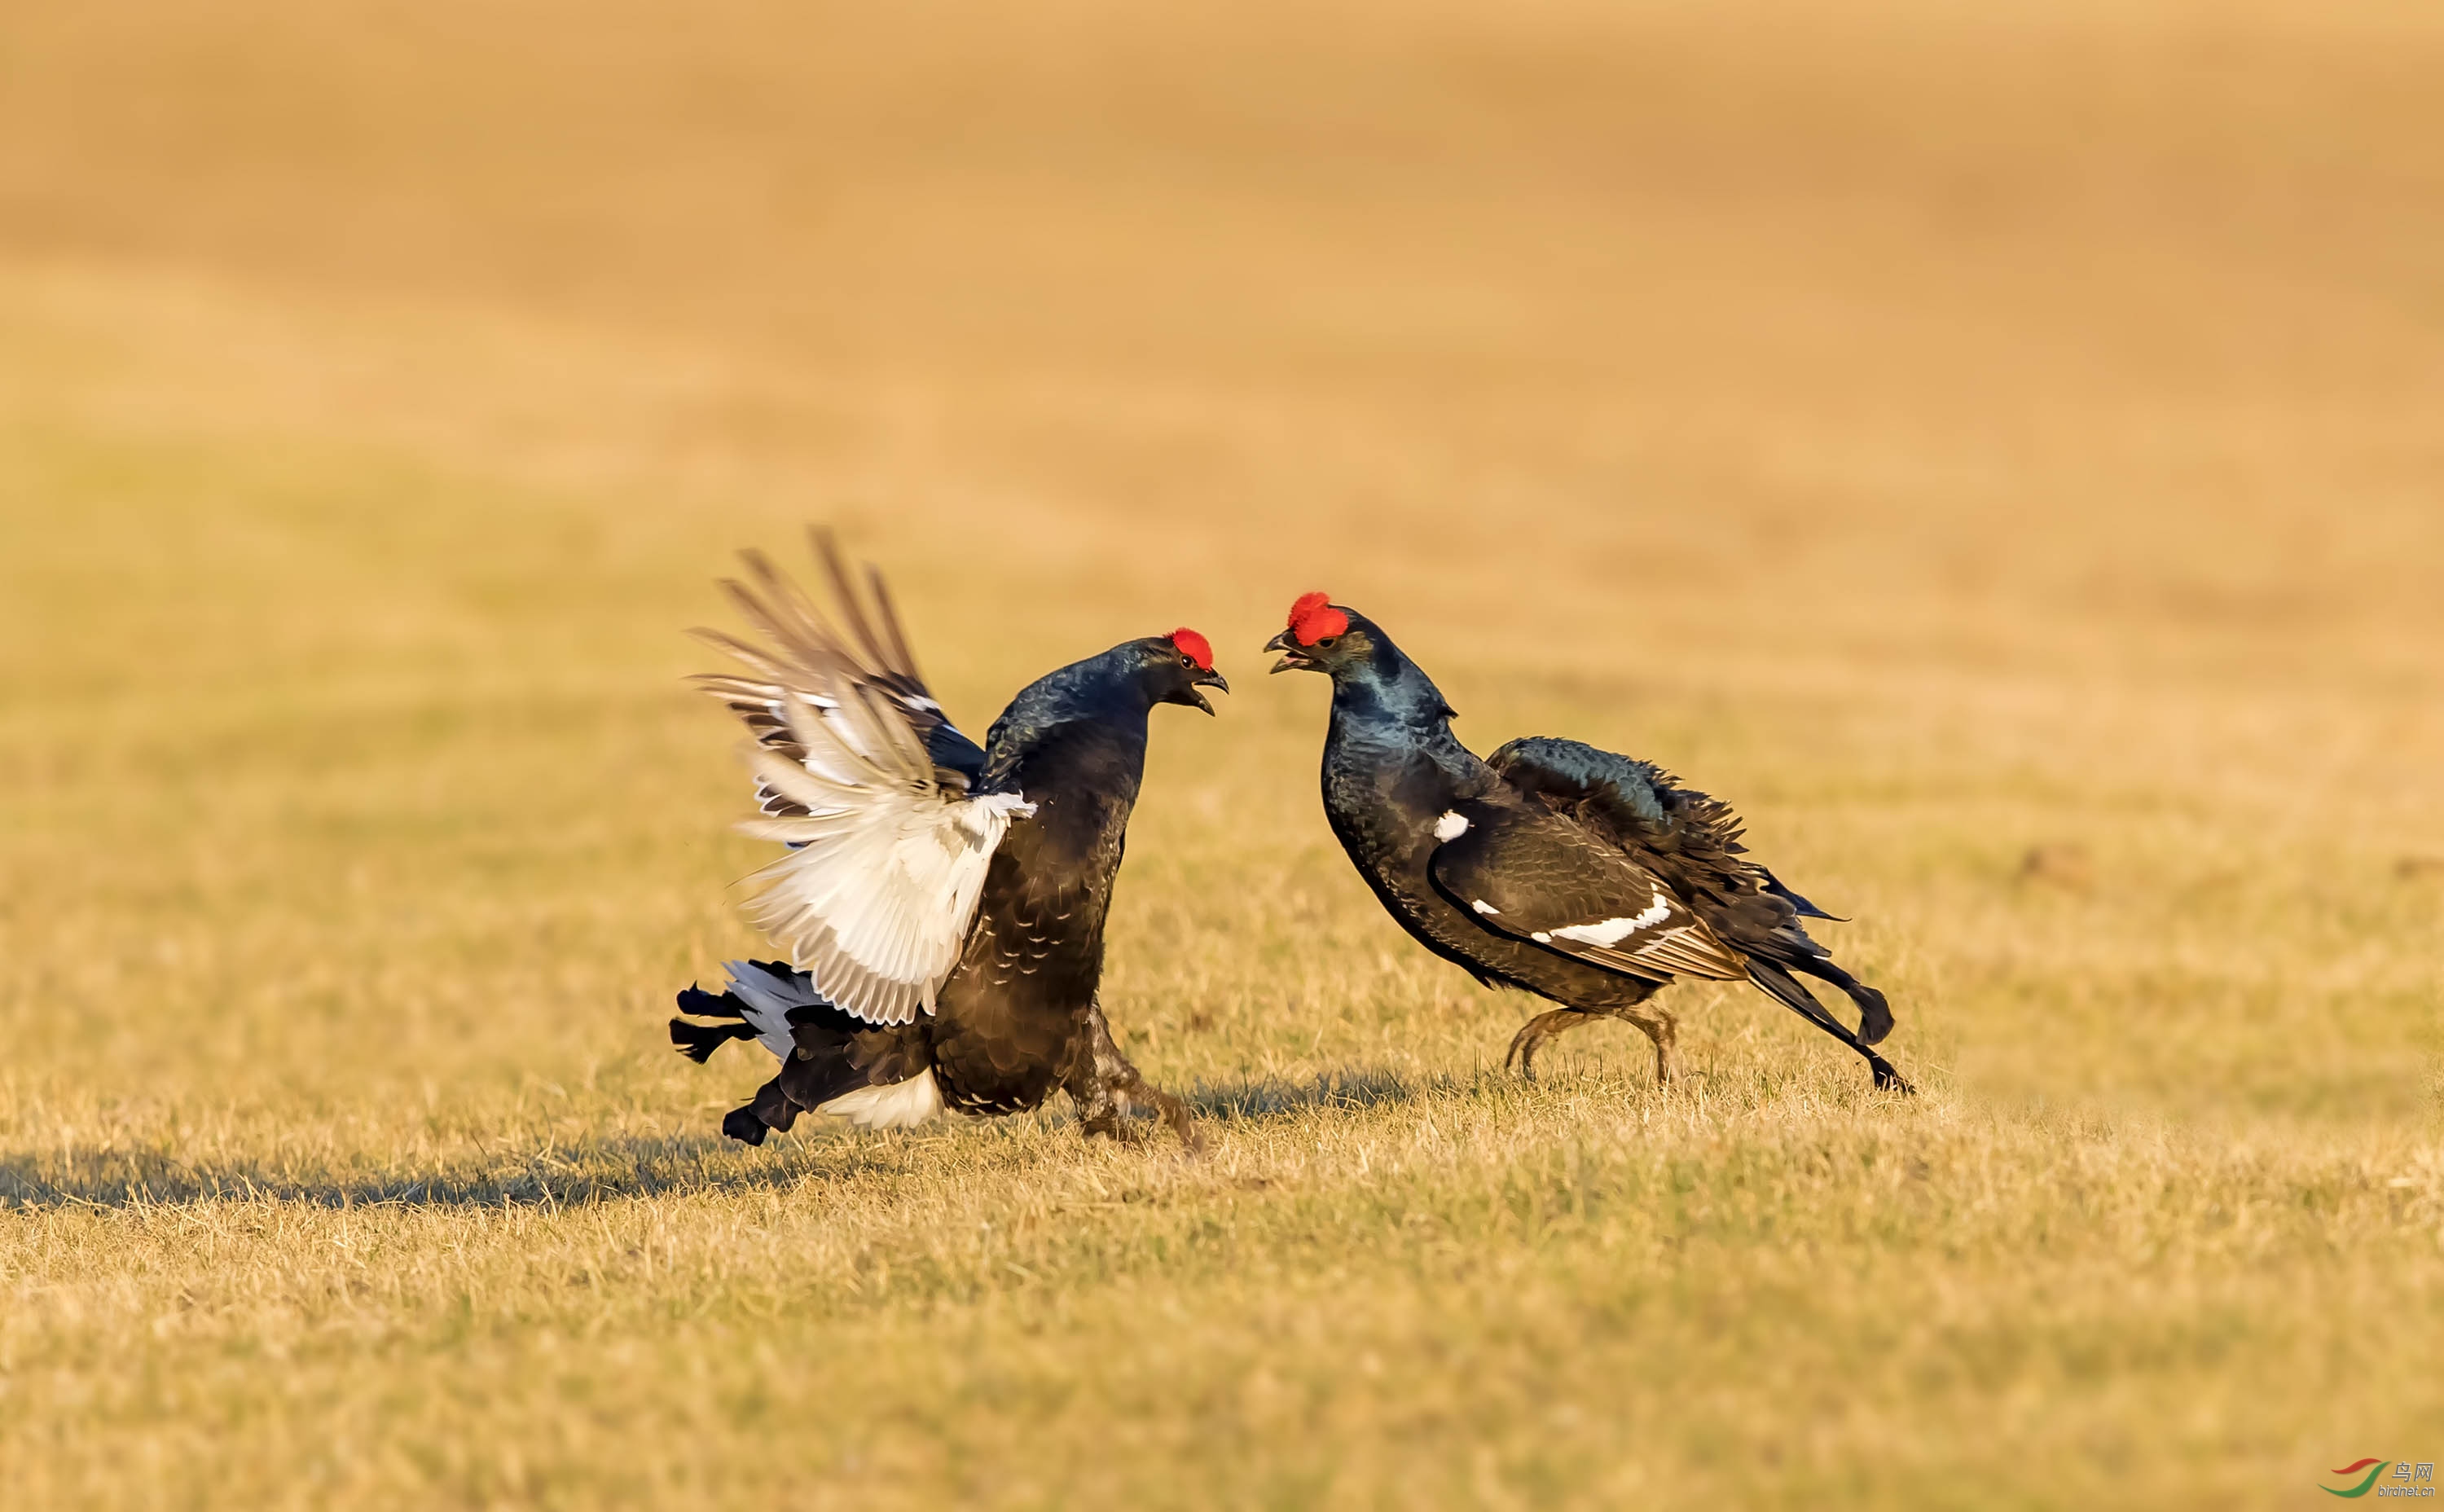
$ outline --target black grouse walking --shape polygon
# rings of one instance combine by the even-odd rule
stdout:
[[[1322,773],[1324,808],[1333,831],[1388,912],[1421,944],[1486,984],[1515,986],[1563,1005],[1528,1021],[1509,1052],[1530,1077],[1538,1049],[1557,1034],[1605,1016],[1634,1023],[1655,1042],[1657,1079],[1670,1080],[1676,1020],[1649,1000],[1677,976],[1750,981],[1866,1059],[1877,1086],[1912,1090],[1874,1047],[1894,1024],[1884,995],[1847,973],[1804,930],[1802,918],[1831,918],[1744,855],[1739,822],[1729,807],[1655,766],[1569,740],[1517,739],[1481,761],[1450,731],[1453,710],[1433,683],[1373,622],[1315,592],[1295,602],[1287,629],[1264,648],[1285,654],[1272,671],[1310,670],[1330,675],[1334,693]],[[1838,986],[1861,1012],[1857,1033],[1829,1014],[1793,973]]]
[[[1158,1112],[1186,1143],[1195,1139],[1185,1104],[1145,1082],[1117,1047],[1098,1003],[1105,916],[1142,774],[1151,709],[1176,703],[1213,712],[1199,689],[1228,690],[1204,638],[1189,628],[1129,642],[1046,675],[1017,694],[978,747],[950,723],[919,676],[880,576],[870,571],[871,617],[827,536],[816,536],[849,636],[759,554],[746,555],[751,581],[724,584],[765,643],[696,632],[741,661],[746,673],[695,678],[746,722],[762,818],[740,828],[791,849],[750,879],[748,915],[788,953],[789,963],[731,962],[725,991],[682,990],[678,1006],[710,1023],[673,1019],[672,1041],[699,1062],[729,1039],[756,1039],[783,1061],[780,1073],[722,1121],[725,1134],[755,1145],[808,1110],[841,1116],[862,1127],[908,1127],[944,1110],[990,1116],[1033,1109],[1059,1088],[1075,1098],[1088,1134],[1118,1134],[1128,1111]]]

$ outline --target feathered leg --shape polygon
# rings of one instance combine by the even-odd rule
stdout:
[[[1125,1136],[1122,1116],[1134,1108],[1161,1116],[1190,1153],[1200,1153],[1204,1145],[1185,1101],[1149,1083],[1119,1049],[1098,1003],[1089,1006],[1080,1042],[1063,1085],[1079,1107],[1083,1129],[1088,1135]]]
[[[1525,1079],[1535,1080],[1534,1059],[1545,1043],[1563,1033],[1603,1017],[1612,1017],[1632,1024],[1650,1039],[1655,1050],[1657,1085],[1668,1085],[1675,1078],[1673,1052],[1676,1040],[1676,1023],[1667,1016],[1649,1017],[1621,1008],[1584,1010],[1566,1007],[1546,1012],[1529,1021],[1514,1037],[1504,1061],[1507,1070],[1515,1060]]]
[[[1668,1015],[1659,1014],[1651,1018],[1623,1009],[1614,1009],[1613,1016],[1631,1023],[1648,1036],[1655,1047],[1657,1086],[1669,1085],[1675,1079],[1673,1052],[1676,1043],[1676,1022]]]
[[[1529,1021],[1516,1034],[1506,1055],[1504,1065],[1507,1071],[1515,1060],[1523,1077],[1531,1081],[1535,1080],[1534,1060],[1543,1044],[1565,1031],[1594,1022],[1601,1015],[1566,1007],[1548,1011]]]
[[[1867,1060],[1877,1087],[1914,1096],[1916,1089],[1861,1038],[1832,1017],[1805,988],[1776,965],[1750,958],[1750,976],[1758,986],[1812,1023],[1845,1043]]]
[[[783,1088],[782,1078],[776,1077],[760,1088],[753,1100],[726,1115],[720,1127],[726,1136],[752,1146],[761,1146],[768,1131],[786,1132],[792,1127],[801,1110]]]

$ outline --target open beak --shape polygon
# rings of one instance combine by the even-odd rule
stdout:
[[[1314,670],[1316,664],[1298,645],[1292,632],[1285,630],[1267,643],[1263,649],[1267,652],[1282,652],[1284,656],[1269,669],[1272,674],[1290,670]]]
[[[1194,691],[1194,688],[1209,687],[1225,693],[1230,691],[1228,681],[1218,671],[1208,671],[1193,680],[1190,695],[1194,705],[1212,716],[1216,712],[1210,702],[1200,693]]]

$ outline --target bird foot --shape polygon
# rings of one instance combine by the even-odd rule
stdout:
[[[1538,1023],[1532,1022],[1520,1030],[1509,1046],[1503,1067],[1508,1072],[1515,1064],[1523,1079],[1531,1082],[1537,1080],[1533,1067],[1536,1055],[1546,1036]]]
[[[1516,1060],[1521,1075],[1531,1082],[1535,1080],[1534,1061],[1543,1044],[1563,1031],[1588,1023],[1591,1016],[1580,1010],[1562,1008],[1544,1013],[1528,1021],[1514,1038],[1505,1060],[1506,1070]]]
[[[1105,1137],[1126,1145],[1149,1144],[1157,1135],[1153,1128],[1125,1116],[1121,1109],[1146,1112],[1160,1119],[1179,1139],[1185,1151],[1193,1156],[1204,1153],[1204,1140],[1183,1101],[1149,1087],[1139,1086],[1082,1118],[1081,1131],[1089,1138]]]
[[[1136,1092],[1136,1096],[1151,1100],[1154,1110],[1165,1122],[1179,1141],[1185,1152],[1193,1157],[1203,1155],[1206,1148],[1201,1133],[1183,1099],[1141,1082]]]
[[[1202,1153],[1205,1145],[1185,1101],[1147,1082],[1120,1051],[1097,1005],[1089,1009],[1085,1034],[1066,1086],[1081,1111],[1083,1131],[1089,1136],[1106,1136],[1134,1143],[1139,1136],[1123,1116],[1131,1112],[1146,1112],[1161,1118],[1177,1136],[1191,1155]]]

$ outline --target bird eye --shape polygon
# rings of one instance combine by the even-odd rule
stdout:
[[[1193,657],[1184,654],[1179,657],[1181,667],[1194,669],[1196,664]]]
[[[1320,639],[1316,644],[1319,649],[1328,650],[1338,643],[1339,636],[1326,636]]]

